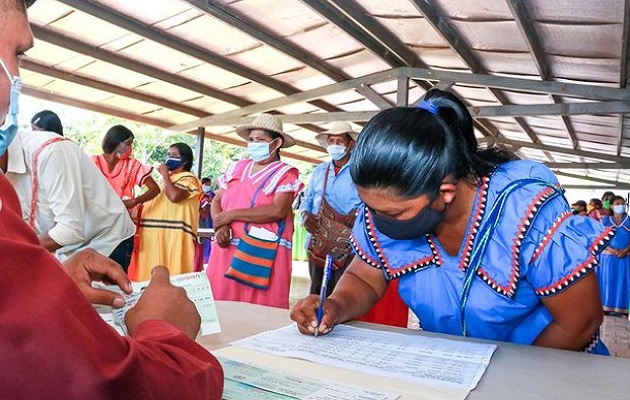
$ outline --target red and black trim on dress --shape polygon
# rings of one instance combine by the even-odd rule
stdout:
[[[529,262],[531,263],[535,262],[542,253],[547,245],[551,240],[557,230],[558,230],[565,220],[574,215],[571,211],[567,211],[560,216],[554,223],[550,229],[548,230],[540,243],[534,252],[534,254]]]
[[[460,260],[459,269],[464,272],[468,268],[473,248],[474,241],[479,230],[484,213],[487,201],[490,176],[482,177],[480,188],[477,195],[476,204],[476,208],[472,223],[467,235],[464,253]]]
[[[481,265],[477,271],[477,275],[480,276],[485,283],[498,293],[511,299],[514,297],[517,285],[520,278],[520,249],[524,238],[534,218],[537,214],[543,204],[557,190],[551,187],[547,187],[537,194],[537,195],[529,205],[514,235],[512,250],[512,261],[510,277],[507,284],[502,284],[491,278]]]
[[[599,329],[591,338],[589,341],[581,351],[581,352],[588,353],[592,353],[597,346],[600,342],[600,336]]]
[[[574,282],[578,280],[597,265],[597,256],[601,250],[603,248],[607,245],[615,234],[615,231],[613,227],[609,227],[595,239],[589,249],[590,255],[586,261],[579,265],[562,278],[548,286],[539,289],[535,289],[535,293],[540,296],[549,296],[557,294]]]
[[[440,265],[442,264],[438,251],[435,245],[428,235],[426,237],[431,250],[431,254],[418,260],[409,263],[399,268],[392,267],[387,257],[383,251],[379,240],[376,234],[376,230],[373,224],[371,215],[368,208],[364,207],[365,228],[368,238],[378,257],[378,261],[373,259],[363,252],[356,242],[354,235],[351,236],[351,242],[360,258],[369,265],[378,268],[385,268],[387,274],[391,279],[398,278],[408,273],[429,267],[431,264]]]
[[[356,241],[356,239],[354,233],[352,233],[350,239],[350,241],[358,256],[366,263],[371,266],[375,268],[382,268],[380,263],[372,258],[364,252],[363,251]]]

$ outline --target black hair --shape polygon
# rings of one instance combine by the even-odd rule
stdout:
[[[424,195],[434,198],[437,194],[444,178],[450,174],[456,179],[478,179],[491,173],[498,165],[516,158],[513,154],[502,148],[491,146],[486,149],[480,149],[475,136],[471,116],[465,104],[453,94],[436,89],[432,89],[426,93],[423,104],[427,108],[397,107],[383,110],[371,119],[364,127],[351,154],[350,165],[351,176],[356,185],[363,188],[390,188],[405,198],[412,198]]]
[[[108,129],[108,130],[103,138],[102,143],[102,149],[105,154],[109,154],[113,152],[119,144],[129,139],[130,138],[134,138],[132,131],[126,127],[122,125],[115,125]]]
[[[171,145],[168,147],[176,147],[178,150],[185,170],[190,172],[193,166],[194,158],[193,152],[190,146],[182,142],[178,142]]]
[[[597,198],[593,198],[588,202],[593,202],[597,208],[601,209],[603,206],[603,204],[601,200]]]
[[[31,119],[30,123],[41,130],[56,133],[61,136],[64,136],[63,130],[63,126],[60,119],[58,115],[52,111],[48,110],[44,110],[35,114]]]
[[[211,183],[212,182],[210,178],[206,177],[205,177],[201,179],[201,183],[203,184],[207,183]]]
[[[582,200],[579,200],[572,204],[574,205],[585,208],[586,210],[587,205],[586,201]]]
[[[612,203],[612,201],[611,199],[616,196],[615,195],[614,192],[610,191],[605,191],[601,198],[603,200],[608,198]]]
[[[611,206],[615,201],[620,200],[621,200],[625,203],[624,204],[626,203],[626,199],[624,197],[617,195],[613,195],[615,196],[610,199]]]

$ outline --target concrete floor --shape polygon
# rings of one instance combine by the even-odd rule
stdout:
[[[607,346],[612,356],[630,358],[630,322],[626,315],[607,315],[605,317],[601,332],[604,342]],[[291,287],[290,302],[292,307],[300,298],[305,297],[308,293],[310,282],[307,265],[305,262],[295,261],[293,267],[293,275]],[[417,320],[412,313],[409,324],[411,328],[417,328]]]
[[[604,321],[602,328],[602,334],[604,342],[613,356],[630,358],[630,322],[626,315],[606,315]]]

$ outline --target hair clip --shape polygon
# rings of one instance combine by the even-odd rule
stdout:
[[[418,107],[427,111],[434,115],[437,115],[438,111],[438,106],[434,104],[434,103],[430,101],[424,100],[418,106]]]

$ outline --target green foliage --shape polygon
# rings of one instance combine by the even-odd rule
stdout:
[[[236,161],[244,157],[244,148],[234,146],[212,140],[206,140],[204,144],[204,161],[202,169],[202,177],[207,177],[216,183],[216,179],[225,172],[230,162]]]

